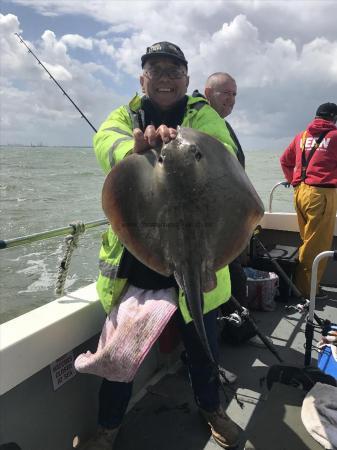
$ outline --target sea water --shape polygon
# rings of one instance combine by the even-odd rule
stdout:
[[[77,221],[88,222],[103,219],[104,215],[101,208],[101,193],[104,177],[91,148],[43,147],[28,147],[2,146],[0,152],[0,240],[6,240],[66,226]],[[0,250],[0,293],[1,297],[0,324],[56,298],[54,291],[58,272],[58,267],[65,250],[65,236],[28,244],[19,247]],[[107,228],[103,226],[86,231],[80,238],[78,249],[74,251],[66,284],[66,291],[70,292],[97,280],[97,264],[101,233]],[[255,188],[268,209],[270,191],[277,182],[284,180],[279,164],[280,152],[264,151],[245,151],[246,159],[246,170]],[[293,212],[292,199],[292,189],[287,189],[281,186],[274,192],[273,211]]]

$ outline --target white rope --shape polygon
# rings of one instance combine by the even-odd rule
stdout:
[[[77,222],[69,225],[73,228],[73,230],[70,235],[66,236],[65,241],[66,245],[66,249],[58,270],[58,277],[57,277],[55,293],[61,296],[64,294],[64,288],[67,277],[71,259],[74,250],[77,246],[80,235],[85,232],[85,224],[82,222]]]

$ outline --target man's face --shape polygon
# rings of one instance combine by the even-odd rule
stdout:
[[[205,94],[210,104],[217,112],[222,118],[226,117],[231,113],[235,103],[237,92],[237,87],[235,81],[227,78],[223,78],[218,81],[214,87],[205,89]]]
[[[185,96],[189,81],[186,68],[183,64],[176,63],[173,59],[164,57],[154,57],[145,63],[143,70],[143,74],[140,77],[140,82],[143,91],[158,108],[162,110],[167,110],[171,108]]]

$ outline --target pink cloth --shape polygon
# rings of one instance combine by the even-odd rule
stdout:
[[[76,359],[74,364],[77,371],[94,374],[105,378],[111,381],[128,382],[133,380],[138,369],[147,354],[177,308],[177,294],[174,288],[155,290],[143,290],[130,285],[125,295],[107,317],[99,341],[96,353],[87,352],[79,355]]]

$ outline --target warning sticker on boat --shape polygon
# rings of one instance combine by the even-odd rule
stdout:
[[[76,375],[76,372],[74,366],[74,357],[73,352],[69,352],[50,364],[50,367],[53,385],[54,390],[56,390]]]

